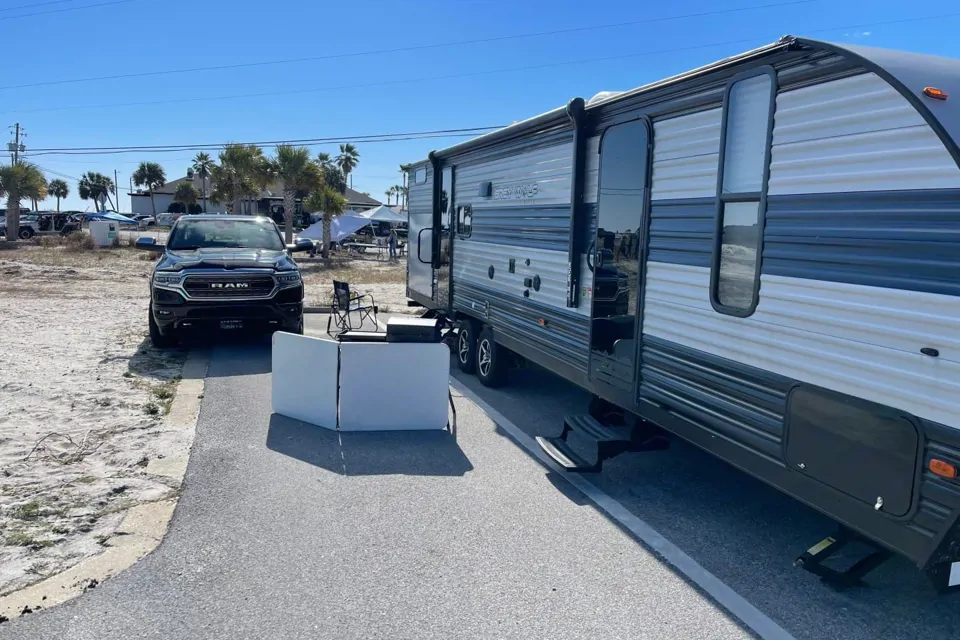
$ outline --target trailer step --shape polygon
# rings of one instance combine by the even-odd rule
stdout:
[[[566,440],[559,437],[547,438],[540,436],[536,436],[536,442],[547,455],[561,466],[567,471],[583,473],[599,471],[601,468],[601,461],[592,464],[586,461],[572,450]]]
[[[591,415],[565,416],[563,432],[558,436],[549,438],[537,436],[536,441],[544,452],[568,471],[577,472],[595,472],[601,470],[603,461],[627,451],[647,451],[667,448],[669,443],[663,436],[651,431],[651,426],[639,420],[633,426],[604,424]],[[591,462],[574,451],[568,441],[568,436],[575,431],[585,439],[594,441],[596,445],[595,461]]]

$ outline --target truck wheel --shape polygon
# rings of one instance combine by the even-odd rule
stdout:
[[[27,240],[31,238],[34,235],[32,229],[28,228],[20,229],[18,235],[20,239]]]
[[[493,330],[489,327],[485,327],[477,339],[476,362],[476,374],[481,383],[485,386],[495,388],[503,385],[506,380],[507,371],[509,362],[509,354],[505,348],[495,342],[493,338]]]
[[[472,374],[476,372],[477,350],[477,341],[476,326],[472,323],[468,321],[461,321],[457,327],[457,336],[456,349],[458,366],[461,371],[468,374]]]
[[[148,319],[150,339],[153,346],[159,349],[165,349],[175,346],[176,342],[176,337],[171,334],[162,334],[154,319],[152,304],[148,312]]]

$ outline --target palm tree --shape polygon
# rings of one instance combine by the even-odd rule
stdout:
[[[111,207],[115,208],[110,197],[111,193],[116,193],[116,187],[112,179],[105,175],[97,172],[87,172],[83,174],[78,182],[78,194],[82,200],[93,200],[98,211],[102,209],[105,201],[110,203]]]
[[[252,145],[236,144],[227,144],[219,156],[220,164],[212,170],[213,181],[215,185],[214,193],[219,199],[211,198],[215,202],[228,201],[232,203],[234,214],[240,214],[242,202],[247,198],[251,198],[259,194],[262,188],[258,189],[265,176],[264,157],[260,148]],[[220,182],[225,182],[221,187]]]
[[[408,172],[411,170],[412,166],[411,164],[400,164],[399,169],[402,174],[403,185],[402,187],[403,203],[401,209],[406,209],[406,200],[408,189]]]
[[[155,162],[141,162],[137,169],[132,175],[134,184],[139,187],[147,187],[151,200],[152,207],[154,218],[157,214],[154,194],[154,190],[163,186],[166,182],[165,172],[160,164]]]
[[[387,196],[387,206],[390,206],[390,201],[391,197],[395,194],[395,187],[391,187],[383,193]]]
[[[196,203],[200,194],[191,181],[180,181],[177,186],[173,198],[173,202],[178,202],[184,205],[184,212],[190,214],[190,207]]]
[[[402,194],[403,196],[404,188],[402,185],[395,185],[390,189],[392,189],[397,199],[396,205],[400,205],[401,199]]]
[[[192,169],[195,175],[199,176],[201,180],[201,190],[203,202],[203,212],[206,213],[207,189],[207,182],[212,174],[212,170],[215,164],[207,152],[199,152],[193,160]]]
[[[318,190],[314,191],[308,200],[307,205],[311,211],[323,211],[323,236],[322,257],[325,259],[329,257],[329,250],[332,234],[332,222],[334,218],[342,214],[347,205],[346,199],[335,189],[326,184]]]
[[[316,160],[317,164],[322,167],[331,166],[334,162],[330,154],[323,152],[318,152]]]
[[[47,189],[46,179],[36,166],[22,161],[0,167],[0,197],[7,196],[6,234],[7,240],[19,238],[19,216],[21,199],[26,198],[42,200],[46,197]]]
[[[286,244],[291,244],[293,240],[294,213],[297,193],[318,189],[322,183],[323,178],[320,167],[311,160],[309,150],[305,147],[296,147],[289,145],[278,145],[275,152],[275,156],[271,163],[273,176],[282,183],[283,191],[284,215],[285,227],[284,232]]]
[[[55,197],[57,201],[57,213],[60,213],[60,200],[67,197],[69,194],[69,187],[66,181],[59,179],[54,179],[49,182],[47,190],[49,196]]]
[[[342,172],[344,176],[345,187],[343,193],[345,193],[346,186],[350,184],[349,179],[350,173],[355,169],[359,162],[360,155],[354,145],[347,143],[339,146],[340,152],[336,159],[336,164]]]

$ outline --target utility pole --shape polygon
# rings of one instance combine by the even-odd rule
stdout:
[[[11,163],[15,164],[19,162],[19,154],[25,150],[25,145],[20,142],[21,138],[26,136],[26,134],[22,132],[19,123],[16,123],[14,129],[14,141],[7,144],[8,150],[11,154]]]
[[[115,172],[115,176],[114,185],[116,190],[117,200],[116,206],[119,214],[119,204],[120,198],[119,193],[120,193],[117,170],[115,169],[114,174]]]

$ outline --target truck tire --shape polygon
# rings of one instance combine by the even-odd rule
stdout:
[[[492,328],[486,326],[481,332],[477,340],[476,373],[479,380],[484,386],[492,388],[500,387],[505,383],[509,364],[509,354],[506,349],[494,341]]]
[[[25,240],[29,240],[34,234],[31,228],[27,228],[20,229],[18,234],[19,238]]]
[[[457,334],[456,351],[458,367],[463,373],[472,374],[476,372],[477,352],[477,328],[475,324],[465,320],[458,323],[457,328]]]
[[[154,319],[153,309],[151,304],[148,313],[149,334],[151,342],[154,347],[160,349],[164,349],[172,347],[176,345],[176,337],[171,334],[162,334]]]

